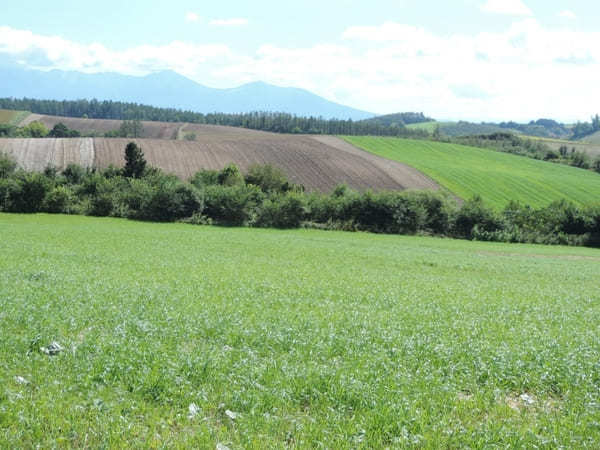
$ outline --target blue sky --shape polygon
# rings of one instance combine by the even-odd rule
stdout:
[[[452,1],[374,0],[369,2],[341,0],[286,2],[268,0],[207,2],[193,1],[150,2],[141,0],[90,2],[59,0],[29,1],[26,8],[17,2],[7,2],[0,17],[0,58],[38,69],[82,70],[87,72],[110,71],[139,75],[160,70],[173,70],[211,87],[230,87],[259,79],[279,85],[303,87],[334,101],[378,113],[417,110],[444,119],[497,120],[555,117],[564,121],[584,120],[600,109],[596,74],[600,73],[599,28],[600,2],[543,0],[456,0]]]

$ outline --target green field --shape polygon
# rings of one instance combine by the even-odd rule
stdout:
[[[406,127],[410,129],[423,130],[427,131],[431,133],[434,131],[437,126],[441,126],[442,124],[443,123],[432,121],[430,122],[426,122],[411,124],[407,125]]]
[[[600,145],[600,132],[596,132],[596,133],[589,135],[579,141],[581,141],[587,143],[589,143],[595,145]]]
[[[0,124],[5,124],[17,126],[31,113],[24,111],[18,111],[6,110],[0,109]]]
[[[425,173],[457,196],[466,199],[479,194],[487,204],[500,208],[506,205],[511,199],[536,207],[544,206],[553,201],[565,198],[581,205],[594,204],[600,202],[600,175],[589,171],[495,151],[459,145],[407,139],[366,137],[346,137],[346,141],[377,155],[405,163]]]
[[[557,152],[561,147],[566,146],[570,152],[574,147],[576,151],[584,152],[591,157],[600,156],[600,138],[597,143],[593,141],[594,134],[590,136],[591,141],[581,140],[575,141],[560,139],[536,137],[534,136],[523,136],[529,139],[541,141]]]
[[[408,447],[433,448],[596,447],[600,446],[600,293],[598,289],[600,251],[591,249],[493,244],[439,239],[303,230],[287,231],[202,227],[68,216],[0,215],[0,448],[139,448],[158,447],[215,448],[217,443],[233,448],[363,448]],[[39,349],[56,340],[65,350],[51,357]]]

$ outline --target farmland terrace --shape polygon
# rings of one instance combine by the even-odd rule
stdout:
[[[183,179],[189,178],[200,169],[212,169],[219,170],[231,162],[237,165],[244,171],[256,164],[270,164],[281,169],[293,183],[301,184],[309,191],[329,192],[340,184],[345,184],[354,189],[361,190],[371,189],[378,190],[438,189],[437,183],[417,170],[402,163],[388,160],[365,152],[335,137],[318,137],[299,135],[283,135],[223,126],[150,122],[143,124],[145,133],[149,133],[156,139],[84,138],[56,139],[0,139],[0,152],[12,155],[22,167],[28,170],[42,170],[49,165],[62,169],[72,162],[87,167],[106,168],[111,165],[122,166],[124,162],[124,148],[132,140],[140,145],[150,165],[158,167]],[[181,132],[182,127],[196,135],[196,141],[175,140],[167,138],[174,133]],[[106,124],[111,121],[92,121],[101,123],[94,126],[97,131],[103,126],[108,130],[116,128],[115,124]],[[67,126],[79,129],[66,118],[61,118]]]

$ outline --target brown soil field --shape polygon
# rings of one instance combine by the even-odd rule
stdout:
[[[0,139],[0,153],[4,153],[14,157],[20,167],[30,171],[41,171],[50,165],[59,168],[64,168],[70,163],[75,163],[85,167],[92,167],[94,162],[94,146],[93,139],[89,138],[78,138],[76,139]]]
[[[143,139],[137,139],[150,165],[158,167],[183,179],[189,178],[200,169],[221,169],[232,162],[245,171],[254,164],[270,164],[281,169],[293,183],[304,185],[307,190],[328,192],[343,182],[353,189],[366,190],[438,189],[438,184],[417,170],[397,162],[384,159],[359,149],[344,141],[332,136],[285,135],[224,126],[158,122],[142,122],[144,128]],[[60,169],[73,162],[86,167],[106,168],[110,165],[121,167],[124,163],[124,147],[133,139],[95,138],[78,138],[74,139],[0,139],[0,152],[9,153],[15,157],[19,165],[29,170],[42,170],[50,164]],[[60,122],[71,128],[84,133],[93,131],[102,133],[120,128],[121,121],[74,118],[32,114],[23,121],[22,125],[41,120],[49,129]],[[193,141],[181,140],[187,133],[194,133],[197,138]]]
[[[270,164],[281,169],[292,182],[303,185],[307,190],[328,192],[343,182],[353,189],[366,190],[438,189],[438,185],[430,179],[413,168],[363,152],[336,138],[330,138],[329,144],[308,136],[273,135],[266,133],[238,133],[224,136],[218,132],[212,134],[203,128],[206,133],[193,142],[154,140],[137,140],[150,164],[187,179],[200,169],[221,169],[229,163],[236,163],[244,173],[250,166],[257,164]],[[100,168],[123,165],[123,151],[129,139],[94,139],[95,165]]]
[[[119,129],[122,123],[122,120],[89,119],[31,114],[22,122],[21,127],[35,121],[41,122],[50,130],[57,124],[61,122],[71,129],[77,130],[83,134],[89,134],[93,132],[100,133],[104,133]],[[142,138],[159,139],[176,139],[179,130],[184,124],[180,123],[158,122],[142,121],[143,128],[142,133]]]
[[[270,164],[281,169],[292,182],[303,185],[307,190],[328,192],[343,182],[353,189],[366,190],[438,189],[438,185],[430,179],[413,168],[369,154],[335,137],[321,137],[281,135],[224,127],[195,125],[197,140],[192,142],[154,139],[141,139],[135,140],[141,147],[149,164],[186,179],[201,169],[221,169],[229,163],[235,163],[244,171],[254,164]],[[0,151],[14,156],[21,167],[30,170],[42,170],[50,164],[60,169],[73,162],[86,167],[106,168],[110,165],[120,166],[124,165],[124,148],[131,139],[75,138],[71,139],[0,139]]]

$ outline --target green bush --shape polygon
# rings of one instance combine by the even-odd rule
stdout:
[[[121,217],[127,217],[128,210],[124,199],[126,196],[130,186],[127,180],[122,177],[115,177],[107,178],[94,176],[87,179],[87,186],[82,188],[82,192],[87,192],[89,199],[86,214],[94,216],[104,217],[108,216]]]
[[[255,165],[250,167],[245,178],[245,183],[257,186],[265,193],[284,193],[290,191],[292,188],[286,177],[281,170],[271,165]]]
[[[3,153],[0,153],[0,179],[8,178],[13,175],[17,168],[17,164],[15,160],[11,157]]]
[[[201,213],[203,209],[203,196],[201,191],[189,184],[185,184],[174,177],[164,175],[130,180],[130,190],[125,194],[125,200],[128,210],[128,217],[141,220],[148,220],[164,222],[175,221]]]
[[[456,207],[456,202],[447,195],[439,192],[421,191],[411,191],[404,194],[409,198],[412,198],[414,203],[421,206],[424,210],[424,221],[421,226],[423,230],[429,233],[441,235],[448,234],[451,227],[451,219]]]
[[[35,121],[23,127],[17,129],[16,133],[17,137],[28,138],[42,138],[48,135],[49,131],[43,123],[39,121]]]
[[[34,213],[41,210],[46,195],[52,187],[52,182],[41,173],[31,173],[21,172],[16,175],[15,179],[16,184],[12,185],[7,202],[9,206],[8,211],[12,212],[27,213]]]
[[[0,178],[0,211],[4,211],[8,212],[13,211],[12,202],[15,197],[20,190],[20,185],[16,179],[10,178]]]
[[[61,122],[55,125],[52,130],[48,133],[48,137],[57,138],[70,138],[79,137],[82,135],[76,130],[69,129],[66,125]]]
[[[494,232],[502,229],[502,222],[500,217],[498,217],[494,211],[485,207],[480,196],[476,196],[465,202],[456,213],[453,223],[453,232],[455,236],[469,239],[473,239],[473,229],[477,226],[477,232]]]
[[[255,225],[262,227],[285,228],[298,228],[306,216],[306,202],[303,195],[295,193],[288,193],[269,198],[264,201],[256,220]]]
[[[203,197],[200,191],[191,185],[172,180],[164,180],[154,187],[152,195],[144,205],[144,207],[140,212],[142,217],[146,220],[152,220],[164,222],[180,220],[186,217],[201,213],[203,209]]]
[[[219,224],[237,226],[252,224],[256,216],[258,207],[264,202],[264,195],[260,189],[254,186],[238,185],[236,186],[207,186],[205,192],[206,197],[204,214]]]
[[[241,173],[238,167],[233,164],[229,164],[223,169],[218,173],[218,184],[225,186],[233,186],[240,185],[244,184],[244,178]]]
[[[70,188],[66,186],[58,186],[47,192],[43,202],[42,210],[49,213],[69,213],[72,211],[73,199],[73,194]]]
[[[74,185],[81,183],[83,179],[86,174],[86,169],[76,164],[70,164],[62,171],[62,176],[66,178],[67,183]]]
[[[191,184],[200,189],[204,188],[205,186],[218,185],[219,183],[219,171],[213,170],[200,170],[189,180]]]

